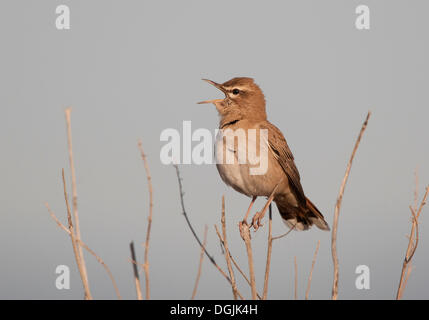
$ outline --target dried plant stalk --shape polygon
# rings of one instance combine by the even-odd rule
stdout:
[[[425,193],[418,209],[417,208],[417,202],[415,202],[415,206],[414,208],[410,206],[410,210],[412,215],[412,224],[410,233],[409,237],[409,241],[406,252],[402,267],[400,279],[397,292],[396,299],[400,300],[401,298],[411,271],[411,261],[414,255],[418,245],[419,237],[419,224],[418,219],[423,207],[426,203],[429,191],[429,186],[427,186]]]
[[[221,221],[222,225],[223,243],[225,250],[225,256],[229,273],[231,281],[231,284],[234,300],[237,300],[237,287],[234,274],[231,263],[230,254],[228,246],[226,230],[225,208],[225,203],[224,194],[222,197],[222,212]]]
[[[308,281],[307,287],[305,295],[305,299],[308,300],[309,296],[310,287],[311,287],[312,276],[316,260],[320,244],[320,240],[318,240],[318,241],[315,252],[313,257],[312,264],[309,276]]]
[[[64,169],[62,169],[62,175],[63,189],[66,206],[67,213],[68,227],[69,233],[72,243],[73,250],[78,268],[79,272],[82,282],[86,299],[92,299],[87,278],[85,278],[83,267],[82,257],[79,253],[79,246],[75,232],[71,215],[71,211],[68,199],[68,197],[65,178]]]
[[[103,260],[91,249],[81,240],[75,240],[86,250],[92,255],[93,255],[96,259],[103,267],[106,271],[114,287],[116,295],[117,295],[118,299],[121,299],[121,296],[115,280],[110,270]],[[51,209],[48,203],[45,203],[45,207],[46,206],[49,213],[52,218],[60,228],[64,230],[70,237],[72,236],[72,232],[60,222]]]
[[[138,145],[144,165],[145,170],[147,178],[149,193],[149,209],[148,222],[146,236],[146,240],[144,244],[145,251],[144,254],[144,266],[146,289],[146,299],[150,299],[149,266],[148,255],[149,249],[149,245],[151,229],[153,210],[153,197],[152,180],[149,168],[147,159],[143,149],[141,140],[139,140]]]
[[[183,214],[188,225],[194,237],[200,246],[204,251],[206,255],[210,261],[222,275],[228,282],[232,285],[231,279],[229,277],[216,262],[215,260],[208,252],[197,235],[190,221],[186,211],[185,209],[184,198],[184,194],[182,184],[182,178],[180,177],[180,173],[179,169],[177,165],[174,165],[176,172],[177,180],[178,178],[179,190],[180,198],[182,210],[182,214]],[[245,299],[237,289],[237,293],[241,300]]]
[[[351,168],[353,160],[359,145],[364,132],[367,126],[369,119],[372,113],[369,111],[363,124],[356,142],[349,161],[347,167],[340,189],[335,208],[334,218],[331,243],[333,264],[334,264],[334,276],[332,292],[332,299],[337,301],[338,295],[339,268],[339,266],[336,245],[338,222],[341,205],[344,192],[346,184]]]
[[[74,223],[75,229],[75,233],[76,239],[81,240],[80,226],[79,222],[79,218],[77,206],[77,190],[76,177],[73,156],[72,140],[71,121],[71,108],[66,108],[65,113],[67,128],[68,151],[72,182],[72,202]],[[82,276],[87,286],[85,290],[85,299],[92,299],[91,293],[90,293],[86,266],[83,254],[83,251],[78,241],[78,247],[79,259],[81,262]]]
[[[273,240],[272,233],[272,206],[270,203],[269,210],[269,225],[268,236],[267,253],[266,268],[265,272],[264,285],[263,296],[263,300],[267,300],[268,289],[269,275],[271,259],[272,249],[272,244]]]
[[[257,299],[256,281],[255,276],[252,247],[251,246],[250,231],[249,227],[247,223],[242,223],[240,227],[240,231],[241,235],[242,238],[245,243],[248,259],[249,271],[251,286],[251,291],[252,299],[255,300]]]
[[[133,261],[132,265],[133,267],[133,271],[136,289],[137,298],[138,300],[142,300],[143,299],[141,289],[140,280],[138,271],[137,266],[138,265],[135,252],[134,243],[135,242],[131,242],[130,244],[131,260]]]
[[[249,279],[240,267],[234,258],[231,252],[232,251],[229,251],[229,255],[231,260],[236,268],[250,286],[251,286],[251,283]],[[222,246],[223,246],[224,249],[224,242],[220,233],[216,225],[214,226],[217,234]],[[262,298],[257,292],[257,295],[258,299],[262,300]]]
[[[191,299],[194,300],[196,295],[199,283],[199,280],[201,275],[202,267],[204,256],[204,248],[206,247],[207,241],[207,236],[208,228],[206,224],[204,231],[204,235],[203,246],[201,249],[200,255],[199,264],[198,270],[196,278],[192,295]]]

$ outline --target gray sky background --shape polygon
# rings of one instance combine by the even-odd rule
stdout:
[[[58,217],[67,222],[61,182],[61,167],[68,169],[64,108],[73,106],[72,124],[82,238],[111,268],[124,298],[135,299],[135,292],[128,246],[131,239],[136,242],[138,258],[142,262],[148,204],[146,179],[136,140],[141,137],[148,157],[154,185],[154,212],[150,254],[151,293],[154,299],[187,299],[191,296],[198,265],[199,249],[182,217],[174,168],[159,163],[160,133],[166,128],[182,129],[182,120],[191,120],[193,128],[217,129],[218,119],[214,106],[195,104],[201,100],[219,97],[219,93],[200,78],[222,82],[236,76],[253,76],[266,94],[268,118],[282,130],[295,156],[305,191],[332,226],[335,201],[352,148],[367,111],[372,110],[373,114],[354,163],[343,201],[338,234],[338,251],[340,262],[339,299],[392,299],[395,295],[410,228],[409,206],[413,199],[415,167],[419,168],[420,192],[429,181],[428,120],[428,1],[422,1],[110,1],[14,1],[0,2],[0,147],[0,299],[81,299],[83,292],[68,236],[52,221],[44,205],[47,200]],[[226,270],[213,225],[220,222],[221,195],[225,194],[230,247],[243,269],[248,270],[245,250],[236,226],[246,211],[249,199],[224,185],[214,166],[181,165],[188,215],[201,236],[206,223],[209,227],[208,249]],[[316,299],[330,299],[333,272],[330,248],[330,234],[314,228],[306,232],[295,232],[274,244],[269,299],[293,299],[293,257],[297,256],[299,281],[298,296],[303,298],[317,240],[322,240],[309,296]],[[414,267],[403,298],[428,299],[429,208],[425,208],[420,220],[420,243],[413,261]],[[230,287],[216,269],[205,260],[197,298],[204,299],[232,298]],[[103,268],[89,255],[85,255],[94,299],[115,299],[113,287]],[[267,226],[253,235],[258,290],[262,291],[266,252]],[[60,4],[69,4],[71,12],[71,31],[60,31],[55,28],[55,7]],[[367,4],[371,11],[371,31],[357,31],[354,24],[358,4]],[[55,289],[55,267],[62,263],[71,268],[71,290]],[[357,290],[355,268],[361,264],[369,265],[371,273],[371,290]],[[274,209],[274,235],[287,231]],[[240,290],[248,297],[251,291],[238,274]],[[265,200],[259,199],[256,208],[261,208]]]

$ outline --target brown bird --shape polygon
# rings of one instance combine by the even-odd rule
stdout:
[[[252,226],[256,229],[261,226],[260,222],[271,201],[275,202],[282,218],[286,225],[297,230],[307,230],[314,224],[322,230],[329,230],[329,227],[322,214],[317,208],[305,195],[300,182],[300,175],[294,162],[294,158],[282,133],[279,129],[268,121],[265,108],[266,104],[264,95],[262,91],[252,78],[238,77],[221,84],[203,78],[225,94],[225,99],[218,99],[203,101],[198,103],[213,103],[220,116],[219,130],[215,147],[217,166],[218,171],[223,181],[237,191],[253,198],[242,223],[247,223],[247,218],[254,202],[258,196],[270,197],[262,211],[257,213],[252,220]],[[264,152],[266,152],[267,163],[266,170],[261,173],[252,173],[252,169],[260,168],[264,169],[262,165]],[[239,147],[244,145],[248,158],[243,161],[241,157],[243,152]],[[259,155],[259,163],[250,161],[251,153],[254,157]],[[232,142],[228,137],[232,132],[233,138]],[[234,160],[228,162],[228,157]],[[252,130],[257,133],[252,135]]]

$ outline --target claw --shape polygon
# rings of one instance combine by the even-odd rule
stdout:
[[[253,227],[256,232],[259,228],[260,227],[264,226],[263,225],[261,222],[262,216],[261,217],[261,212],[258,212],[253,216],[252,221],[251,227]]]

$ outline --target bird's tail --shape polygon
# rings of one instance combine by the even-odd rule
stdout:
[[[322,214],[312,202],[306,197],[306,203],[305,207],[293,207],[289,205],[282,201],[275,201],[281,216],[286,225],[290,228],[294,228],[301,231],[304,230],[308,230],[314,223],[319,229],[329,231],[330,229],[328,224],[325,220]]]

